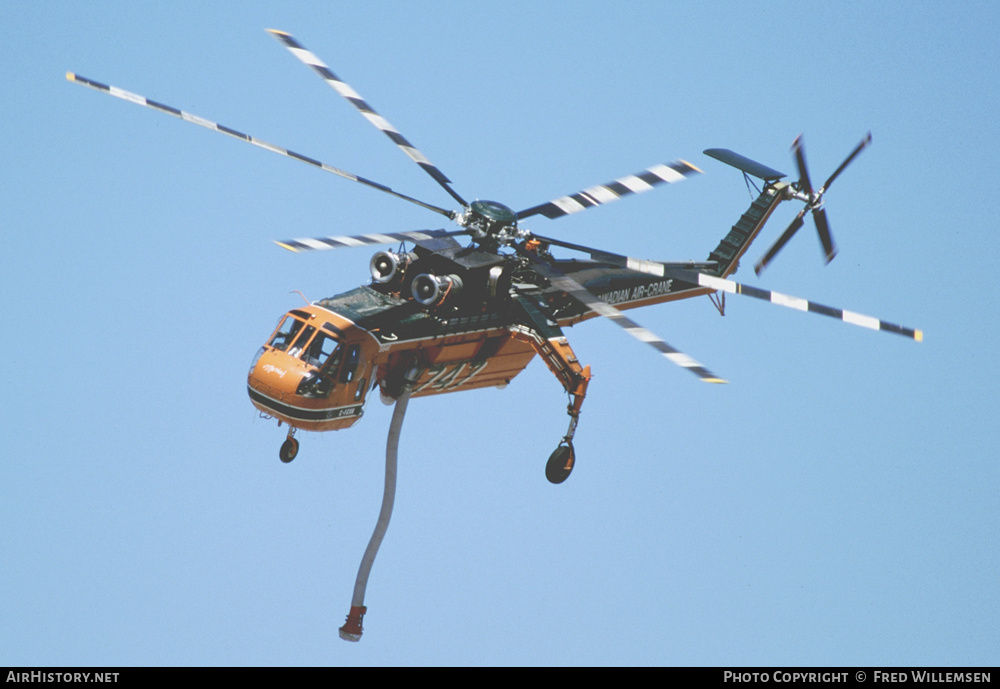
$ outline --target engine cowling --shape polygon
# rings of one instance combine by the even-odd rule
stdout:
[[[380,251],[373,255],[369,266],[372,277],[375,282],[381,284],[387,284],[401,281],[407,267],[415,257],[409,253],[398,253],[390,251]]]
[[[439,276],[432,273],[423,273],[416,276],[411,283],[411,294],[417,302],[426,306],[438,306],[455,297],[462,292],[463,284],[462,279],[454,274]]]

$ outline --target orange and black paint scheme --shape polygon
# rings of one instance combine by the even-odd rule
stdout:
[[[291,428],[279,454],[286,463],[298,453],[294,430],[336,430],[351,426],[362,414],[368,390],[376,388],[389,400],[399,397],[406,372],[419,371],[410,393],[415,397],[506,385],[538,354],[568,393],[569,429],[546,464],[546,475],[553,484],[566,480],[576,461],[572,441],[591,377],[590,367],[580,364],[562,329],[596,316],[607,317],[707,383],[727,382],[622,314],[627,309],[707,295],[723,313],[725,292],[750,296],[802,311],[817,313],[875,330],[885,330],[920,341],[923,333],[877,319],[727,280],[781,201],[796,199],[808,203],[757,267],[759,271],[801,225],[805,211],[821,212],[821,192],[813,192],[804,172],[799,183],[782,182],[783,174],[724,149],[711,149],[706,153],[766,182],[761,192],[705,261],[670,263],[640,260],[533,234],[516,226],[518,218],[537,209],[517,213],[497,202],[475,201],[459,219],[464,230],[453,232],[442,230],[403,234],[415,244],[412,250],[380,251],[371,258],[372,283],[288,312],[259,353],[249,374],[248,391],[256,408]],[[384,244],[389,234],[278,242],[292,251],[349,246],[361,241]],[[594,197],[583,193],[538,208],[557,214],[572,201],[594,202]],[[816,220],[828,261],[835,252],[823,215]],[[554,258],[549,249],[554,246],[591,254],[588,260]],[[473,243],[463,247],[452,236],[470,234]],[[841,166],[841,170],[868,143],[866,139]]]
[[[561,329],[601,314],[561,287],[558,277],[567,277],[603,303],[621,310],[710,294],[716,290],[671,277],[653,275],[629,268],[613,255],[601,253],[597,260],[554,259],[546,241],[532,238],[515,245],[513,253],[502,254],[485,245],[464,247],[449,236],[417,240],[412,251],[379,251],[371,260],[372,283],[287,312],[255,358],[248,377],[249,398],[261,413],[288,425],[290,432],[279,456],[289,462],[298,450],[294,430],[323,431],[348,428],[360,418],[369,393],[377,386],[384,399],[398,396],[404,373],[416,367],[420,372],[411,392],[416,397],[507,385],[538,353],[569,396],[570,429],[559,448],[566,476],[573,463],[572,438],[591,377],[590,367],[581,365]],[[735,270],[740,258],[783,197],[781,187],[770,184],[702,266],[711,266],[711,273],[723,278]]]
[[[837,254],[824,209],[824,195],[834,180],[872,141],[869,133],[818,190],[811,185],[800,136],[791,146],[799,172],[798,182],[783,182],[784,174],[726,149],[708,149],[705,154],[739,170],[764,182],[763,190],[705,261],[668,263],[635,259],[534,234],[520,223],[539,214],[551,220],[685,179],[702,171],[684,159],[666,163],[516,212],[501,203],[482,200],[468,202],[453,189],[451,180],[368,103],[289,33],[272,30],[271,34],[396,145],[462,207],[451,211],[237,130],[129,91],[67,72],[70,81],[144,107],[187,121],[422,207],[456,222],[460,229],[287,240],[278,244],[294,251],[413,242],[412,250],[378,251],[371,261],[372,284],[289,311],[257,354],[248,377],[248,394],[259,411],[290,427],[279,457],[290,462],[298,452],[297,429],[320,431],[348,428],[361,417],[367,396],[376,386],[386,399],[398,398],[404,390],[417,397],[508,384],[538,353],[568,394],[569,429],[547,463],[546,476],[556,484],[566,479],[574,463],[573,437],[591,377],[590,368],[581,365],[561,330],[599,314],[706,382],[723,383],[721,378],[622,314],[622,310],[708,294],[723,313],[725,292],[750,296],[802,311],[818,313],[874,330],[885,330],[920,341],[923,333],[862,315],[730,281],[740,259],[781,200],[798,200],[805,206],[754,268],[759,273],[802,226],[807,212],[813,216],[827,263]],[[556,259],[550,252],[552,246],[590,254],[590,260]],[[419,374],[412,388],[402,380],[415,369]],[[463,247],[453,237],[466,234],[472,243]]]
[[[763,190],[705,261],[668,263],[636,259],[536,235],[518,223],[537,214],[554,219],[687,178],[701,170],[684,160],[663,164],[516,212],[501,203],[479,200],[469,203],[453,189],[451,181],[349,85],[288,33],[271,29],[271,34],[438,183],[462,209],[452,211],[398,192],[389,187],[141,95],[68,72],[67,80],[200,126],[420,206],[458,223],[459,229],[290,240],[278,244],[294,251],[413,242],[412,250],[380,251],[370,260],[372,283],[285,313],[254,359],[248,375],[248,393],[256,409],[290,428],[279,454],[285,463],[298,453],[295,430],[324,431],[349,428],[361,417],[366,399],[376,387],[388,401],[508,384],[538,354],[568,394],[569,428],[545,466],[549,482],[562,483],[576,462],[572,442],[591,377],[590,367],[580,364],[562,329],[596,316],[606,317],[706,383],[726,382],[623,314],[623,310],[708,294],[723,313],[725,292],[750,296],[802,311],[817,313],[874,330],[885,330],[920,341],[923,333],[859,314],[727,280],[780,201],[797,199],[805,206],[754,268],[759,273],[802,226],[805,213],[812,213],[827,263],[837,254],[823,205],[824,193],[852,160],[872,142],[869,133],[820,188],[811,186],[800,136],[792,145],[799,173],[798,182],[781,182],[786,175],[726,149],[706,149],[705,154],[737,169],[764,182]],[[345,625],[339,629],[343,639],[359,640],[364,610],[362,582]],[[589,260],[556,259],[549,251],[553,246],[589,254]],[[464,247],[453,239],[465,234],[472,242]],[[376,528],[384,532],[388,512]],[[407,405],[396,406],[400,421]],[[371,538],[376,550],[382,536]]]

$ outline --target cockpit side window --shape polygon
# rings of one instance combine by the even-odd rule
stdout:
[[[283,320],[269,343],[271,347],[284,352],[295,339],[295,338],[303,326],[303,322],[290,316],[286,316]]]
[[[360,346],[355,344],[349,346],[347,350],[344,364],[340,372],[339,380],[343,383],[348,383],[353,381],[358,366],[360,355]]]

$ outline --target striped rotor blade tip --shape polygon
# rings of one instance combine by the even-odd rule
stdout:
[[[566,276],[550,276],[550,283],[571,295],[596,313],[614,322],[634,338],[652,347],[672,363],[688,370],[705,382],[723,384],[729,382],[716,375],[694,359],[673,347],[657,335],[626,316],[618,309],[599,298],[573,279]]]
[[[639,325],[619,312],[617,316],[606,316],[616,323],[635,338],[653,347],[672,363],[688,370],[697,376],[704,382],[720,384],[728,383],[728,381],[718,376],[709,370],[696,360],[671,346],[664,340],[647,329]]]
[[[89,79],[68,71],[66,75],[68,80],[108,94],[117,98],[170,115],[191,123],[226,135],[240,140],[257,147],[289,158],[405,200],[452,219],[454,214],[447,210],[393,190],[389,187],[322,162],[316,159],[274,144],[232,128],[126,90]]]
[[[353,236],[333,236],[314,238],[304,238],[275,241],[278,246],[294,252],[320,251],[344,248],[391,244],[404,241],[417,241],[457,234],[453,232],[431,231],[415,231],[410,232],[359,235]]]
[[[450,188],[451,180],[418,149],[414,146],[391,124],[368,104],[363,97],[348,84],[337,76],[319,57],[305,47],[287,32],[271,29],[267,31],[286,47],[292,55],[315,72],[335,91],[352,105],[365,119],[382,132],[413,161],[421,167],[460,203],[464,206],[469,205]]]
[[[679,279],[717,290],[751,297],[798,311],[819,314],[867,329],[892,333],[920,342],[924,338],[921,330],[902,326],[870,316],[839,308],[827,306],[799,297],[760,288],[692,271],[670,269],[665,271],[665,275],[673,276]]]
[[[678,182],[702,170],[682,159],[671,163],[656,165],[636,174],[623,177],[602,185],[593,186],[575,194],[558,198],[546,203],[519,212],[517,215],[519,220],[539,213],[551,219],[579,212],[591,207],[606,204],[632,194],[644,193],[661,184]]]

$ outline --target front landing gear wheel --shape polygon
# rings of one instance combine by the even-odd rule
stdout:
[[[575,453],[572,444],[564,441],[564,443],[560,444],[551,455],[546,465],[545,475],[548,481],[554,484],[560,484],[568,478],[574,465],[575,459]]]
[[[299,443],[295,438],[289,437],[282,445],[279,451],[279,456],[282,462],[287,463],[291,462],[297,455],[299,447]]]

